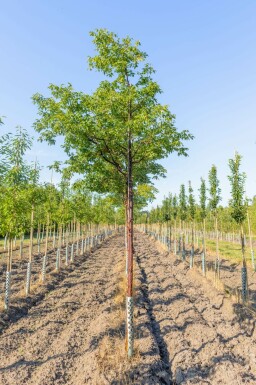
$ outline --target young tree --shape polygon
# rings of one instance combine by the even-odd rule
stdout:
[[[171,251],[171,242],[172,234],[171,225],[172,209],[172,205],[171,207],[172,201],[172,197],[170,193],[169,196],[165,198],[164,199],[162,203],[162,217],[165,222],[166,222],[167,228],[167,234],[168,240],[167,238],[168,246],[168,250]]]
[[[178,200],[176,195],[174,195],[172,199],[172,209],[174,221],[174,253],[176,256],[177,252],[177,225],[178,207]]]
[[[190,264],[190,268],[192,268],[194,264],[194,240],[195,224],[194,222],[195,218],[195,211],[196,213],[195,206],[195,199],[193,193],[193,189],[191,183],[191,181],[189,181],[189,187],[188,206],[189,215],[191,222],[192,240],[191,247]]]
[[[127,294],[127,328],[128,356],[133,355],[133,201],[134,187],[141,183],[150,184],[152,177],[164,176],[165,170],[157,161],[175,152],[179,155],[187,155],[187,151],[182,142],[193,137],[186,131],[178,132],[174,125],[174,117],[167,106],[159,103],[157,98],[161,91],[159,85],[151,78],[155,70],[145,61],[147,56],[145,52],[141,51],[139,42],[135,42],[129,37],[120,40],[116,34],[100,29],[90,33],[96,49],[96,55],[89,58],[90,69],[96,69],[106,77],[92,95],[74,91],[71,85],[65,86],[49,85],[51,97],[46,98],[36,93],[33,98],[41,118],[36,121],[35,128],[41,135],[41,139],[54,145],[56,136],[64,135],[64,148],[69,157],[67,166],[71,172],[77,172],[84,175],[90,189],[100,193],[117,192],[123,194],[126,213],[128,265]]]
[[[30,149],[32,144],[32,140],[29,136],[26,130],[22,129],[21,127],[17,127],[16,133],[3,135],[0,139],[0,171],[1,193],[1,223],[0,227],[2,232],[6,234],[8,238],[8,257],[7,264],[5,310],[8,310],[9,294],[11,282],[13,239],[17,236],[22,236],[27,228],[28,199],[27,190],[29,187],[30,179],[33,172],[31,166],[27,164],[24,158],[26,151]]]
[[[219,248],[219,244],[218,223],[218,206],[221,199],[220,194],[221,191],[219,187],[219,181],[217,177],[217,169],[215,165],[213,165],[210,170],[209,173],[209,186],[210,184],[209,191],[210,195],[209,202],[209,206],[212,212],[214,217],[216,242],[216,251],[215,272],[215,278],[220,277],[220,269]]]
[[[180,187],[179,200],[179,214],[181,222],[182,238],[182,259],[185,260],[185,253],[186,255],[185,246],[185,222],[187,218],[187,199],[185,190],[185,186],[183,183]]]
[[[247,203],[247,219],[248,229],[250,245],[251,259],[252,267],[255,272],[255,260],[253,246],[253,240],[251,226],[251,219],[249,211],[248,202]]]
[[[202,177],[201,179],[201,183],[199,191],[200,195],[199,194],[200,206],[200,216],[203,223],[203,243],[202,262],[202,271],[205,276],[206,271],[205,267],[206,249],[206,238],[205,234],[206,230],[206,218],[207,214],[206,207],[206,184],[204,179]]]
[[[240,234],[242,254],[242,261],[243,265],[242,270],[242,298],[245,302],[247,298],[247,270],[245,253],[244,230],[243,226],[246,218],[247,204],[245,197],[245,186],[246,174],[240,171],[241,161],[242,157],[236,151],[234,159],[229,159],[229,166],[231,174],[228,176],[231,186],[231,193],[232,197],[230,201],[231,210],[231,216],[240,227]]]

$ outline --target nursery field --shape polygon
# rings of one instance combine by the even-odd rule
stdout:
[[[93,385],[116,384],[255,384],[256,378],[256,345],[255,318],[250,310],[237,303],[223,291],[215,288],[211,279],[203,277],[196,267],[190,269],[188,264],[179,257],[167,252],[160,243],[149,236],[136,231],[134,243],[135,252],[134,281],[135,308],[134,315],[135,339],[135,348],[133,357],[127,361],[124,341],[125,335],[125,245],[123,233],[117,233],[83,254],[74,258],[74,262],[61,270],[57,278],[55,274],[48,275],[46,284],[37,284],[30,296],[21,302],[18,298],[11,303],[9,316],[2,312],[1,321],[2,331],[0,337],[1,360],[0,371],[0,384],[6,385],[25,384],[29,385],[74,384],[89,384]],[[55,259],[54,252],[49,257],[49,268]],[[23,284],[17,271],[16,286]]]
[[[122,37],[104,28],[97,28],[89,33],[94,49],[92,56],[87,56],[88,69],[99,76],[96,87],[88,93],[76,90],[68,79],[53,78],[46,92],[45,85],[35,87],[44,90],[45,95],[34,90],[32,101],[37,112],[27,129],[18,126],[10,131],[5,115],[0,115],[0,124],[4,130],[0,142],[0,385],[221,385],[256,385],[256,276],[256,196],[246,190],[247,177],[240,152],[235,151],[233,158],[228,159],[228,187],[220,181],[217,164],[225,164],[208,145],[199,147],[217,157],[207,166],[205,155],[201,155],[202,170],[199,176],[193,155],[191,160],[180,169],[173,156],[187,157],[190,153],[190,141],[196,138],[191,131],[176,127],[176,115],[169,109],[169,102],[160,103],[162,88],[155,80],[155,71],[139,41],[128,36]],[[170,182],[158,190],[156,181],[170,173]],[[41,145],[34,144],[31,127]],[[208,134],[211,130],[207,120],[204,130]],[[185,179],[178,189],[179,177]],[[249,154],[243,146],[247,163]],[[225,148],[223,155],[233,153]],[[160,204],[158,193],[164,198]]]

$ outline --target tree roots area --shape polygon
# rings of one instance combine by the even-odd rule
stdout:
[[[105,241],[97,248],[82,256],[77,256],[73,264],[63,268],[59,279],[49,274],[44,285],[38,284],[29,299],[24,300],[22,296],[11,302],[9,316],[2,312],[0,319],[1,324],[0,345],[1,354],[0,371],[0,385],[50,385],[54,384],[80,385],[84,384],[103,385],[203,384],[220,385],[256,384],[256,344],[255,315],[246,308],[233,302],[225,293],[215,288],[213,282],[203,277],[196,269],[192,269],[178,257],[167,253],[159,244],[143,234],[136,232],[134,244],[135,251],[134,262],[134,293],[135,297],[134,324],[135,335],[134,356],[128,360],[125,348],[125,299],[126,291],[124,234],[118,234]],[[24,279],[20,284],[24,290]]]

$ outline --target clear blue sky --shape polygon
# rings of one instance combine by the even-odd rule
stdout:
[[[108,1],[64,0],[14,0],[1,2],[0,45],[0,115],[6,115],[5,126],[1,131],[12,131],[17,124],[25,127],[36,137],[31,125],[36,118],[36,110],[31,101],[31,96],[37,92],[46,94],[49,82],[57,84],[71,82],[76,89],[92,92],[99,81],[99,75],[87,71],[86,57],[94,52],[88,32],[97,28],[106,28],[122,36],[129,35],[142,42],[142,47],[149,55],[149,60],[156,70],[156,78],[163,90],[161,101],[169,105],[171,110],[176,116],[176,126],[180,129],[187,129],[195,135],[194,141],[189,143],[189,158],[179,158],[173,155],[163,162],[168,171],[167,178],[155,183],[159,191],[157,202],[170,192],[178,192],[180,184],[191,180],[195,191],[199,186],[200,176],[207,178],[208,172],[213,162],[218,168],[224,204],[229,198],[228,160],[237,151],[243,155],[243,169],[248,175],[246,188],[248,197],[256,195],[256,0],[153,0]],[[63,158],[62,149],[49,147],[45,144],[35,143],[33,150],[28,156],[28,160],[34,160],[36,156],[42,165],[46,166],[54,160]],[[42,174],[43,180],[49,180],[51,174],[45,169]]]

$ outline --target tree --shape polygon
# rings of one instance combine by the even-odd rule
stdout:
[[[246,301],[247,295],[247,268],[246,264],[245,251],[244,232],[243,225],[246,218],[247,207],[247,203],[245,197],[245,186],[246,174],[240,171],[242,157],[236,151],[234,159],[229,159],[229,166],[231,174],[228,176],[231,186],[231,196],[230,205],[232,210],[231,212],[231,216],[240,227],[240,234],[242,254],[242,260],[243,264],[242,271],[242,295],[243,301]]]
[[[220,277],[220,265],[219,252],[219,248],[218,221],[218,206],[221,199],[220,193],[221,191],[219,187],[219,181],[217,177],[217,169],[215,165],[212,165],[212,166],[209,172],[209,186],[210,184],[209,191],[210,195],[209,202],[209,206],[211,210],[213,213],[215,225],[216,243],[216,251],[215,272],[215,277]]]
[[[195,199],[193,193],[193,189],[191,183],[191,181],[189,181],[189,187],[188,191],[189,191],[188,201],[189,205],[188,208],[189,214],[192,224],[191,223],[192,238],[191,251],[190,264],[190,268],[192,268],[194,263],[194,229],[195,225],[194,223],[196,210],[195,207]]]
[[[32,140],[25,129],[18,127],[15,134],[10,134],[3,135],[0,139],[0,162],[1,202],[1,222],[0,229],[8,238],[8,254],[6,278],[6,285],[5,308],[8,311],[9,303],[9,295],[11,278],[12,264],[13,239],[24,234],[27,226],[27,214],[29,203],[27,191],[33,172],[31,166],[26,163],[24,156],[27,150],[31,148]]]
[[[204,179],[202,177],[201,179],[201,183],[199,191],[200,209],[200,216],[203,223],[203,244],[202,263],[202,269],[204,276],[206,271],[205,268],[206,248],[206,235],[205,237],[206,219],[207,214],[206,207],[206,199],[207,201],[206,192],[206,184]]]
[[[95,69],[103,74],[105,78],[92,95],[74,91],[71,85],[65,86],[49,85],[51,97],[46,98],[38,94],[34,95],[33,100],[37,106],[40,117],[35,123],[35,128],[41,135],[41,139],[53,145],[58,135],[64,135],[64,148],[69,157],[66,165],[70,172],[76,172],[82,174],[91,190],[101,193],[111,193],[116,192],[123,195],[126,212],[128,265],[127,300],[127,328],[128,356],[133,355],[133,286],[133,199],[134,189],[140,184],[150,184],[153,177],[157,177],[165,175],[165,169],[157,161],[175,152],[179,155],[187,155],[187,151],[182,142],[193,137],[186,131],[178,132],[174,125],[174,117],[167,106],[159,103],[157,98],[161,91],[160,86],[151,78],[155,70],[145,61],[147,56],[145,52],[141,51],[139,42],[135,42],[129,37],[120,40],[117,35],[104,29],[100,29],[90,33],[96,49],[96,55],[88,59],[90,69]]]
[[[178,207],[178,200],[176,195],[174,195],[172,199],[172,210],[174,221],[174,253],[176,256],[177,252],[177,225]]]
[[[186,254],[185,247],[185,227],[184,223],[187,218],[187,199],[185,190],[185,186],[183,183],[180,187],[179,200],[179,215],[181,220],[182,234],[182,255],[183,261],[185,258],[185,252]]]

